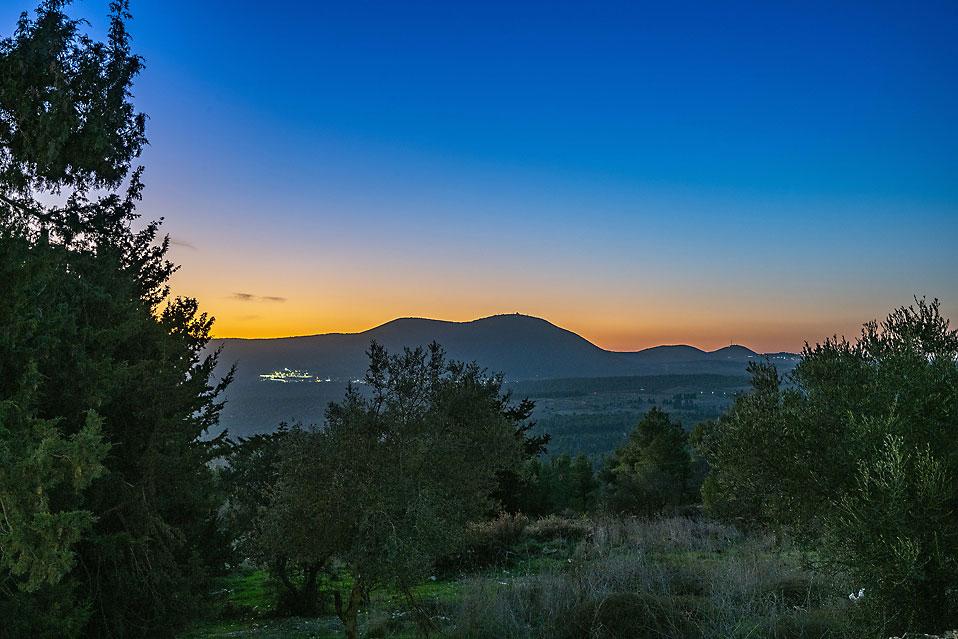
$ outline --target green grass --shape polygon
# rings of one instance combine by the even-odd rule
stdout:
[[[276,619],[271,618],[246,621],[222,622],[212,622],[201,624],[182,635],[180,639],[217,639],[254,637],[260,639],[329,639],[342,636],[341,626],[336,618],[324,617],[325,618],[307,619],[296,618]]]
[[[181,635],[179,639],[217,639],[253,637],[271,639],[323,639],[342,636],[342,625],[333,613],[314,618],[281,618],[276,616],[275,606],[278,590],[266,571],[254,569],[238,569],[231,574],[216,581],[213,598],[216,603],[211,609],[210,619],[199,623]],[[372,610],[362,612],[360,619],[362,626],[367,630],[382,627],[382,617],[395,616],[405,610],[406,599],[398,593],[380,589],[371,595]],[[457,578],[435,579],[416,585],[412,593],[425,604],[448,606],[454,604],[461,595],[461,581]],[[352,584],[349,575],[325,576],[320,579],[320,590],[331,593],[335,590],[346,593]],[[416,637],[414,626],[398,616],[400,622],[392,624],[397,629],[383,636],[399,639]]]
[[[848,603],[840,588],[809,568],[806,556],[767,537],[746,537],[729,528],[693,520],[678,519],[644,522],[637,520],[595,521],[591,534],[578,543],[563,539],[536,539],[525,533],[510,546],[505,560],[494,566],[448,569],[414,587],[413,592],[447,636],[465,638],[510,637],[534,639],[576,639],[588,630],[574,624],[588,622],[590,610],[611,614],[603,602],[618,602],[626,618],[606,618],[609,623],[631,623],[627,617],[653,602],[663,617],[696,614],[693,632],[678,637],[719,637],[759,639],[843,638]],[[273,608],[277,592],[268,575],[260,570],[241,570],[218,582],[221,603],[211,611],[209,620],[192,628],[182,639],[266,638],[271,639],[323,639],[343,636],[341,624],[332,613],[312,619],[278,618]],[[403,639],[418,636],[402,594],[385,589],[374,592],[359,619],[363,637]],[[346,591],[351,583],[347,574],[323,579],[322,589]]]
[[[271,583],[267,572],[263,570],[247,569],[241,569],[222,579],[219,584],[229,603],[237,608],[265,612],[271,609],[275,598],[275,591]]]

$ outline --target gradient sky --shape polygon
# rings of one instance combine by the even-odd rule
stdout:
[[[134,44],[148,64],[136,87],[137,106],[149,114],[145,216],[164,216],[178,264],[174,292],[199,297],[202,307],[216,316],[218,336],[275,336],[361,330],[402,315],[459,320],[517,311],[547,318],[608,348],[629,349],[679,341],[711,349],[734,341],[761,350],[795,349],[832,333],[855,335],[859,325],[920,294],[938,298],[958,322],[958,4],[951,2],[891,3],[723,3],[295,2],[132,0]],[[106,0],[81,0],[74,9],[102,30]],[[29,0],[0,0],[4,34]]]

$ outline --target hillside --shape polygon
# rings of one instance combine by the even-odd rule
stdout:
[[[391,350],[426,344],[434,340],[443,345],[450,358],[478,362],[483,366],[502,373],[510,380],[643,375],[677,373],[701,374],[705,373],[728,374],[743,373],[746,363],[759,355],[743,346],[730,346],[711,352],[684,345],[661,346],[634,352],[617,352],[604,350],[579,335],[539,318],[516,314],[494,316],[467,322],[457,322],[412,318],[398,319],[360,333],[340,333],[272,339],[225,339],[216,341],[213,346],[223,346],[223,365],[238,364],[238,380],[281,368],[306,370],[322,379],[345,380],[361,377],[365,368],[365,351],[374,339]]]
[[[539,418],[555,413],[549,391],[530,382],[560,380],[565,393],[579,385],[590,395],[587,405],[576,405],[575,412],[619,412],[637,397],[644,380],[632,391],[621,388],[623,379],[645,376],[667,375],[684,377],[682,392],[714,389],[698,387],[701,376],[720,375],[735,381],[722,388],[729,393],[744,383],[746,363],[763,357],[743,346],[730,346],[711,352],[684,345],[666,345],[634,352],[606,351],[580,336],[542,319],[518,314],[493,316],[468,322],[454,322],[404,317],[360,333],[345,333],[271,339],[221,339],[210,346],[221,347],[220,372],[235,364],[237,368],[236,380],[229,390],[221,424],[237,435],[272,429],[281,421],[320,424],[327,402],[340,398],[348,382],[362,378],[366,367],[366,350],[373,339],[393,351],[437,341],[445,347],[450,358],[478,362],[491,371],[502,372],[510,383],[521,382],[522,394],[534,397],[541,394]],[[796,358],[777,354],[776,365],[789,371]],[[288,376],[262,377],[285,368],[300,372]],[[609,378],[609,382],[596,389],[596,379]],[[664,400],[671,391],[663,391],[657,399]],[[644,393],[646,406],[652,396]]]

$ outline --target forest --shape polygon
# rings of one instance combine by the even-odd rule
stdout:
[[[865,321],[859,336],[807,345],[796,368],[785,377],[768,361],[749,365],[749,383],[721,411],[686,429],[679,418],[694,413],[695,397],[678,391],[631,414],[612,454],[596,455],[547,418],[535,423],[533,391],[569,398],[560,382],[516,386],[472,363],[449,360],[440,344],[391,352],[371,342],[363,392],[352,389],[316,417],[317,427],[281,424],[271,433],[236,438],[217,424],[231,376],[214,377],[218,354],[206,350],[214,323],[195,299],[171,296],[170,240],[159,221],[137,216],[146,174],[138,159],[146,141],[146,116],[133,105],[132,84],[144,65],[130,43],[127,2],[115,0],[104,41],[92,37],[53,0],[21,19],[0,50],[0,637],[323,637],[884,638],[910,633],[941,633],[958,628],[958,337],[936,300],[919,296],[877,321]],[[573,430],[615,430],[581,417]]]

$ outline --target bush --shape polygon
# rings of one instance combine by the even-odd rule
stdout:
[[[550,515],[534,521],[526,527],[525,532],[528,536],[540,541],[562,540],[577,541],[583,539],[590,532],[592,527],[589,521],[584,519],[572,519],[555,515]]]
[[[726,525],[682,518],[648,520],[609,518],[594,523],[589,535],[579,542],[570,561],[553,565],[550,571],[515,577],[505,573],[493,579],[476,580],[465,585],[455,620],[454,636],[466,638],[562,639],[631,637],[686,638],[844,637],[844,618],[852,607],[845,588],[801,567],[796,556],[784,552],[769,535],[746,537]]]
[[[761,637],[769,639],[831,639],[849,636],[847,618],[835,612],[795,610],[774,617],[762,623],[757,629],[750,629],[742,636]]]
[[[465,535],[465,558],[474,565],[491,565],[506,561],[510,551],[520,540],[529,523],[529,518],[521,514],[501,513],[494,520],[470,523],[467,527]]]
[[[641,547],[663,552],[680,551],[721,552],[743,541],[743,535],[735,527],[713,521],[680,517],[647,519],[641,518],[622,518],[608,517],[594,522],[589,538],[581,546],[581,551],[589,553],[603,553],[618,547]],[[763,544],[770,543],[770,539],[760,538]],[[760,539],[753,537],[753,542]]]
[[[387,639],[391,637],[399,637],[407,634],[412,623],[404,613],[393,612],[391,613],[382,613],[366,622],[364,636],[368,639]]]
[[[908,453],[900,437],[888,436],[870,458],[860,463],[856,488],[841,500],[838,510],[829,519],[825,550],[830,560],[843,567],[865,595],[855,605],[867,626],[876,631],[906,630],[932,632],[958,624],[958,528],[955,523],[953,478],[949,477],[944,466],[928,448]]]
[[[702,491],[709,513],[786,531],[815,549],[833,572],[847,574],[856,593],[863,588],[865,596],[857,604],[863,631],[877,635],[911,631],[933,632],[958,625],[958,448],[958,333],[940,313],[940,302],[917,299],[915,305],[896,309],[882,322],[868,322],[855,343],[835,338],[806,349],[786,385],[771,365],[751,365],[753,391],[738,398],[723,418],[696,433],[695,444],[710,466],[710,477]]]
[[[673,568],[668,577],[668,583],[667,588],[670,595],[681,596],[703,597],[709,595],[709,589],[702,571],[691,568],[693,567],[679,565]]]
[[[704,605],[701,600],[693,597],[658,596],[645,593],[629,593],[613,593],[598,601],[589,601],[577,608],[574,617],[568,625],[570,632],[567,637],[588,637],[596,639],[658,639],[664,637],[679,639],[703,637],[699,624],[704,615]]]
[[[810,577],[804,574],[787,574],[773,579],[764,587],[764,591],[770,596],[780,601],[784,605],[790,607],[805,607],[813,598],[815,585]]]

